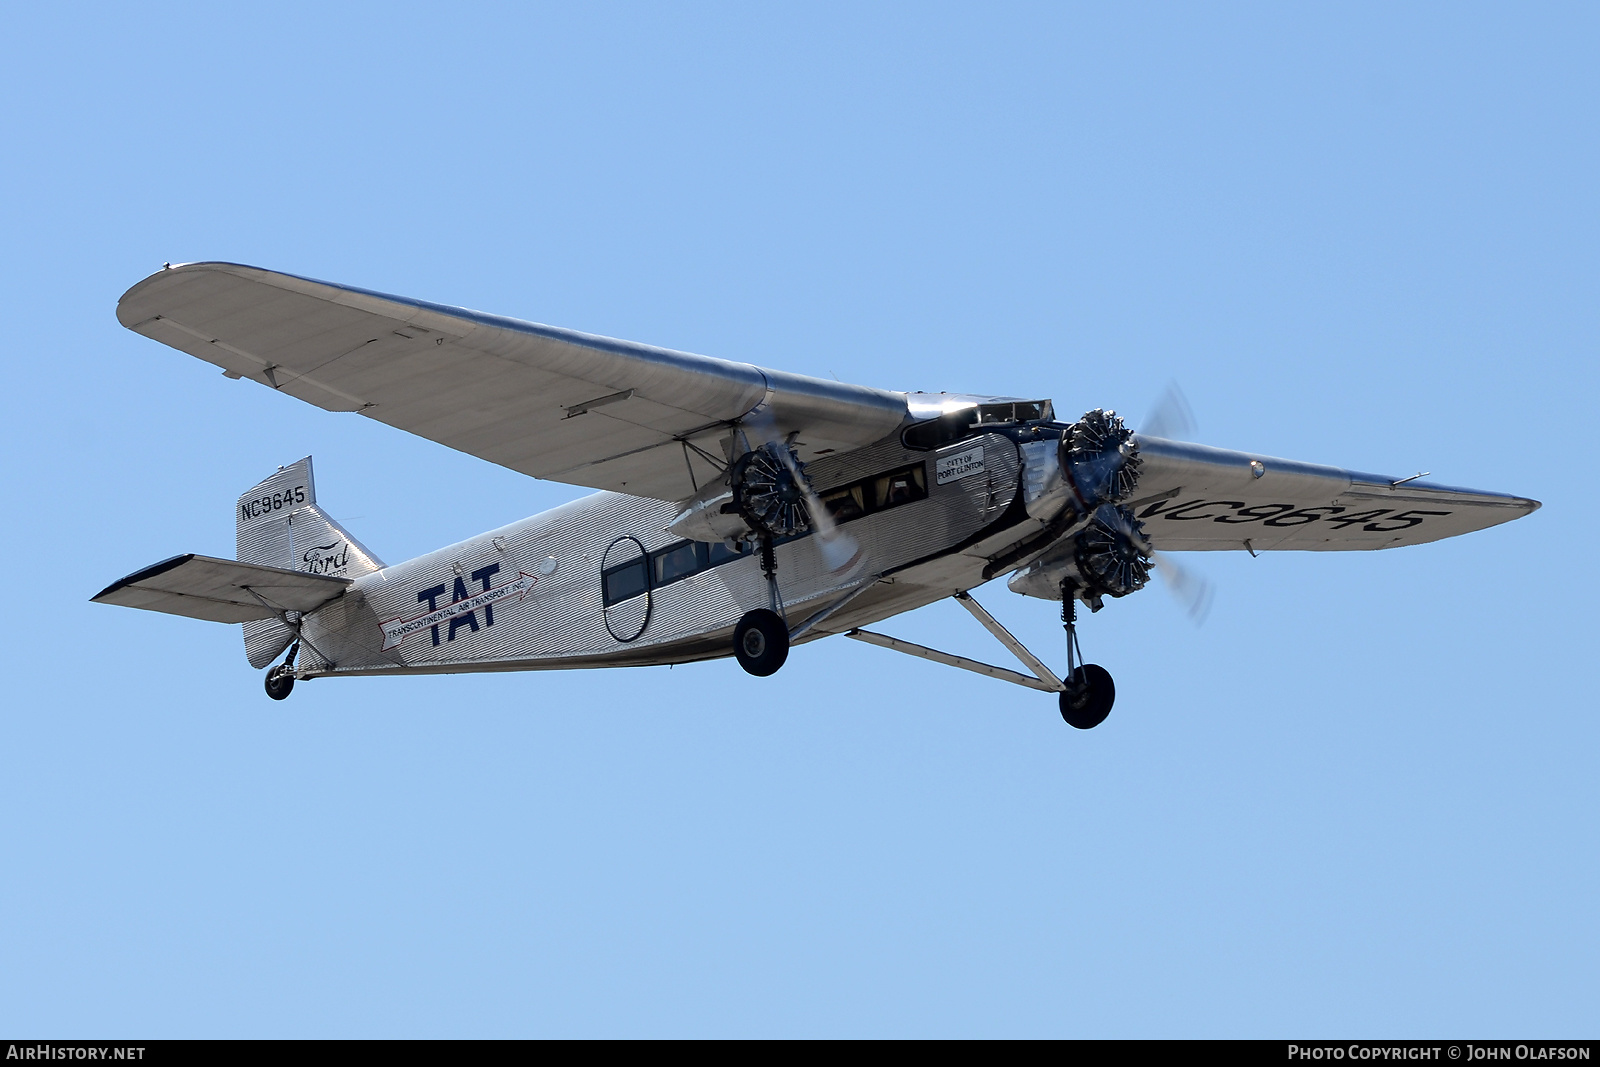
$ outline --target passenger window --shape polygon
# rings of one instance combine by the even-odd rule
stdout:
[[[627,563],[605,571],[603,575],[603,602],[607,606],[646,592],[648,587],[648,574],[645,558],[641,556]]]
[[[694,573],[701,568],[697,556],[697,544],[693,542],[685,542],[653,555],[655,584],[659,586]]]
[[[865,487],[859,484],[838,489],[822,494],[821,498],[835,521],[847,521],[865,514]]]
[[[718,542],[709,545],[708,566],[715,566],[728,561],[742,557],[746,552],[745,546],[741,543],[736,547],[731,548],[724,542]]]
[[[874,483],[874,509],[885,508],[925,498],[927,494],[924,469],[921,464],[887,474],[876,479]]]

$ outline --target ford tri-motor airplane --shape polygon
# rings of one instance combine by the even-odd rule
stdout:
[[[1100,724],[1115,700],[1111,675],[1078,652],[1075,610],[1142,589],[1159,551],[1374,550],[1424,543],[1506,522],[1538,508],[1533,500],[1206,447],[1131,432],[1114,413],[1095,408],[1074,422],[1057,421],[1051,400],[877,390],[653,347],[229,263],[171,265],[131,287],[116,307],[123,326],[261,384],[331,411],[358,413],[525,474],[601,492],[403,563],[387,566],[318,507],[310,457],[280,469],[237,501],[237,560],[182,554],[116,581],[93,600],[242,625],[247,656],[277,700],[299,680],[336,676],[674,664],[733,655],[751,675],[773,675],[794,643],[839,634],[1058,695],[1062,718],[1079,729]],[[952,595],[1021,660],[1026,675],[861,628]],[[1067,674],[1059,677],[971,598],[969,590],[1004,574],[1012,591],[1061,603],[1067,638]]]

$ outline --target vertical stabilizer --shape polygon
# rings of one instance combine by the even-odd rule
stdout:
[[[333,577],[351,578],[383,568],[384,564],[317,506],[311,456],[281,469],[239,497],[236,509],[237,533],[237,560]],[[289,628],[277,620],[244,623],[246,651],[251,665],[258,668],[268,665],[294,638]]]

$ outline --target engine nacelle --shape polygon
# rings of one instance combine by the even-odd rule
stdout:
[[[725,482],[719,481],[705,487],[684,503],[683,509],[667,526],[667,531],[679,537],[696,541],[713,542],[744,540],[753,536],[754,532],[733,503],[734,497],[733,491]]]

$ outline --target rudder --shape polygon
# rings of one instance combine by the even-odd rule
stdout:
[[[352,578],[383,568],[382,562],[317,506],[311,456],[280,469],[241,496],[236,504],[237,560],[332,577]],[[293,632],[279,620],[244,623],[246,654],[253,668],[268,666],[293,640]]]

